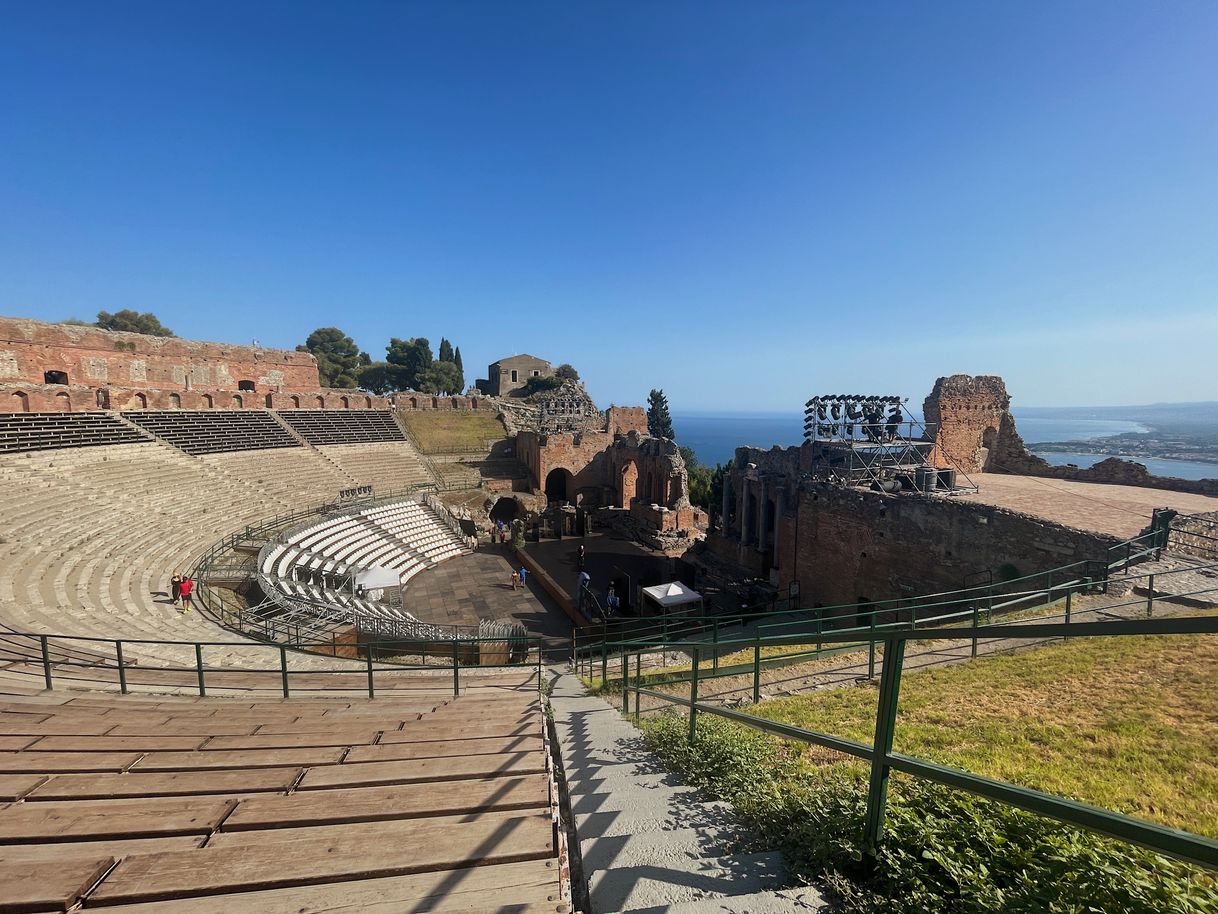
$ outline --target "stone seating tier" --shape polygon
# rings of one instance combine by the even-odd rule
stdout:
[[[189,454],[196,455],[245,450],[300,447],[299,443],[265,410],[174,410],[170,411],[137,411],[122,413],[123,417]]]
[[[0,452],[21,452],[147,442],[151,439],[105,412],[82,412],[78,413],[24,413],[0,414]]]
[[[278,416],[309,444],[317,446],[405,440],[405,436],[397,424],[390,410],[284,410]]]

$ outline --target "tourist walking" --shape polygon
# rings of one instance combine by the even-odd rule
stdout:
[[[583,571],[585,563],[585,545],[581,543],[578,547],[577,556],[577,567],[579,571]]]
[[[179,586],[182,605],[182,615],[188,613],[192,607],[194,582],[189,575],[184,575]]]
[[[525,566],[522,565],[518,572],[519,582],[522,587],[526,587],[528,571]]]
[[[519,579],[519,575],[517,571],[513,569],[511,573],[510,582],[511,588],[514,592],[518,589]]]
[[[181,596],[180,587],[181,589],[182,575],[176,572],[171,579],[171,599],[174,606],[177,607]]]
[[[616,594],[614,585],[610,584],[606,599],[606,618],[610,618],[617,614],[620,604],[620,600]]]

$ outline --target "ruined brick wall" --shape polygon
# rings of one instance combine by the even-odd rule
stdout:
[[[793,567],[785,568],[782,580],[799,579],[805,605],[854,603],[863,598],[875,601],[958,589],[965,585],[968,576],[989,570],[999,579],[1000,570],[1009,565],[1020,576],[1083,560],[1104,560],[1107,548],[1118,538],[1070,528],[1027,515],[970,502],[891,495],[808,482],[800,486]]]
[[[109,385],[126,389],[196,389],[226,391],[238,390],[239,381],[252,381],[257,391],[315,390],[321,387],[315,358],[309,353],[214,343],[100,330],[94,327],[47,323],[26,319],[0,318],[0,383],[42,385],[47,381],[46,372],[64,372],[68,385],[95,388]]]
[[[1208,564],[1218,562],[1218,512],[1195,515],[1179,515],[1171,520],[1168,544],[1170,551],[1191,555],[1203,560]]]
[[[319,389],[289,393],[208,389],[174,390],[106,386],[95,388],[56,385],[0,384],[0,413],[17,412],[74,412],[100,410],[245,409],[388,409],[390,404],[387,398],[350,390]]]
[[[967,473],[990,470],[1003,446],[1001,435],[1005,419],[1009,419],[1010,399],[1001,376],[983,376],[954,375],[938,378],[923,406],[925,428],[936,444],[931,458],[939,467],[948,468],[954,466]],[[1014,429],[1013,420],[1008,427]]]
[[[607,429],[612,436],[624,436],[633,431],[642,436],[646,436],[648,432],[646,416],[646,409],[642,407],[632,407],[612,406],[606,411],[607,421]]]

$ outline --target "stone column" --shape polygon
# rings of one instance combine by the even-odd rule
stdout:
[[[768,537],[768,533],[765,516],[768,502],[769,479],[762,477],[758,480],[759,496],[757,511],[757,552],[765,552]]]
[[[776,495],[776,505],[773,532],[773,552],[772,569],[779,569],[780,534],[783,515],[785,511],[786,492],[785,486],[780,484],[777,488]]]
[[[752,482],[746,478],[743,482],[744,491],[743,496],[743,508],[740,520],[741,535],[740,540],[742,545],[746,546],[751,544],[755,537],[755,530],[749,530],[749,520],[752,510],[751,505],[755,503],[756,497],[752,489]]]
[[[743,543],[745,538],[745,524],[747,504],[747,490],[748,484],[747,479],[742,478],[740,489],[736,494],[736,522],[735,526],[737,534],[737,538]]]

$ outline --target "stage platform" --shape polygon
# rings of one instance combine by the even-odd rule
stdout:
[[[979,492],[956,494],[953,498],[977,502],[1032,515],[1073,528],[1107,534],[1125,539],[1136,535],[1148,525],[1154,508],[1168,507],[1180,512],[1192,514],[1218,511],[1218,498],[1160,489],[1062,480],[1039,477],[984,473],[971,475],[972,480],[979,488]]]

